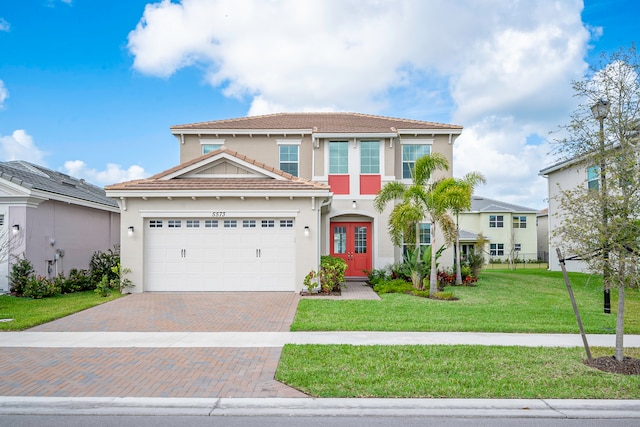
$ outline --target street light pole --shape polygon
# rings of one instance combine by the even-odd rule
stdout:
[[[602,223],[605,236],[605,241],[602,249],[603,259],[603,275],[604,297],[604,313],[611,314],[610,302],[609,279],[610,275],[609,252],[609,237],[607,233],[608,215],[607,189],[606,182],[606,172],[604,132],[604,119],[608,116],[610,105],[607,100],[601,99],[591,107],[592,113],[595,119],[599,121],[600,130],[599,135],[600,160],[599,164],[600,174],[600,188],[602,199]]]

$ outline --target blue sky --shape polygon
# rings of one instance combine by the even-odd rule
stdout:
[[[552,161],[547,155],[549,133],[565,122],[575,106],[570,84],[583,76],[589,64],[598,63],[599,53],[630,46],[638,32],[632,25],[640,15],[640,4],[634,0],[548,1],[525,2],[501,0],[395,0],[391,1],[345,0],[304,1],[196,0],[153,2],[136,0],[101,2],[90,0],[2,0],[0,7],[0,160],[26,160],[104,185],[154,174],[178,163],[178,143],[168,130],[171,125],[285,111],[351,111],[464,125],[465,130],[454,146],[454,175],[477,169],[487,175],[488,183],[477,190],[479,194],[535,208],[545,207],[546,182],[536,173]]]

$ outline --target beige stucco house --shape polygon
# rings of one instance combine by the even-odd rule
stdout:
[[[484,250],[487,255],[485,259],[503,262],[516,259],[523,261],[534,260],[538,259],[537,247],[536,210],[517,205],[479,196],[472,196],[471,210],[460,214],[459,221],[460,229],[477,235],[481,234],[488,242]],[[461,243],[461,251],[463,256],[470,250],[475,242]]]
[[[8,275],[14,262],[19,258],[26,258],[31,262],[38,276],[51,277],[68,272],[72,269],[88,269],[91,257],[95,251],[105,252],[119,243],[120,231],[119,209],[114,200],[107,197],[103,189],[65,174],[23,161],[0,162],[0,293],[9,291]]]
[[[180,147],[180,165],[149,178],[107,186],[107,195],[117,200],[121,210],[121,253],[123,266],[130,268],[135,292],[154,291],[301,291],[305,275],[318,268],[321,254],[342,257],[348,264],[347,277],[364,277],[367,270],[384,267],[402,258],[401,250],[391,244],[387,230],[387,217],[392,207],[380,214],[372,207],[375,194],[386,183],[395,180],[409,182],[413,162],[422,155],[439,152],[452,162],[452,145],[462,130],[462,126],[350,113],[284,113],[172,126],[171,131]],[[422,233],[426,244],[434,237],[438,246],[442,238]],[[452,176],[452,168],[438,176]],[[452,260],[451,251],[445,256]]]

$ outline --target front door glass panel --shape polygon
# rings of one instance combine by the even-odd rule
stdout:
[[[334,246],[333,250],[334,254],[346,254],[346,227],[342,226],[334,226]]]

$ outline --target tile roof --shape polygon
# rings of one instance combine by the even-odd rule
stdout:
[[[113,199],[106,197],[104,189],[89,183],[82,179],[75,178],[63,173],[51,170],[47,168],[24,161],[10,161],[6,162],[0,162],[0,178],[11,182],[21,186],[27,189],[33,189],[95,203],[105,205],[111,207],[117,207],[117,203]]]
[[[247,191],[251,190],[260,191],[288,191],[331,190],[328,185],[294,176],[226,148],[222,148],[186,162],[147,178],[106,186],[107,191],[120,190],[152,190],[156,191],[179,190],[191,190],[198,191],[202,190],[215,191]],[[249,164],[282,178],[283,179],[265,178],[232,178],[228,177],[220,178],[177,178],[165,179],[173,174],[210,159],[217,157],[223,153],[227,156]]]
[[[482,197],[478,196],[473,196],[472,198],[471,211],[474,212],[482,211],[487,212],[537,212],[537,210],[530,208],[508,203]]]
[[[182,130],[269,130],[283,129],[290,130],[306,130],[315,133],[383,133],[417,129],[430,130],[462,130],[462,126],[447,124],[414,120],[394,118],[356,113],[339,112],[325,113],[282,113],[212,121],[170,126],[173,131]]]

